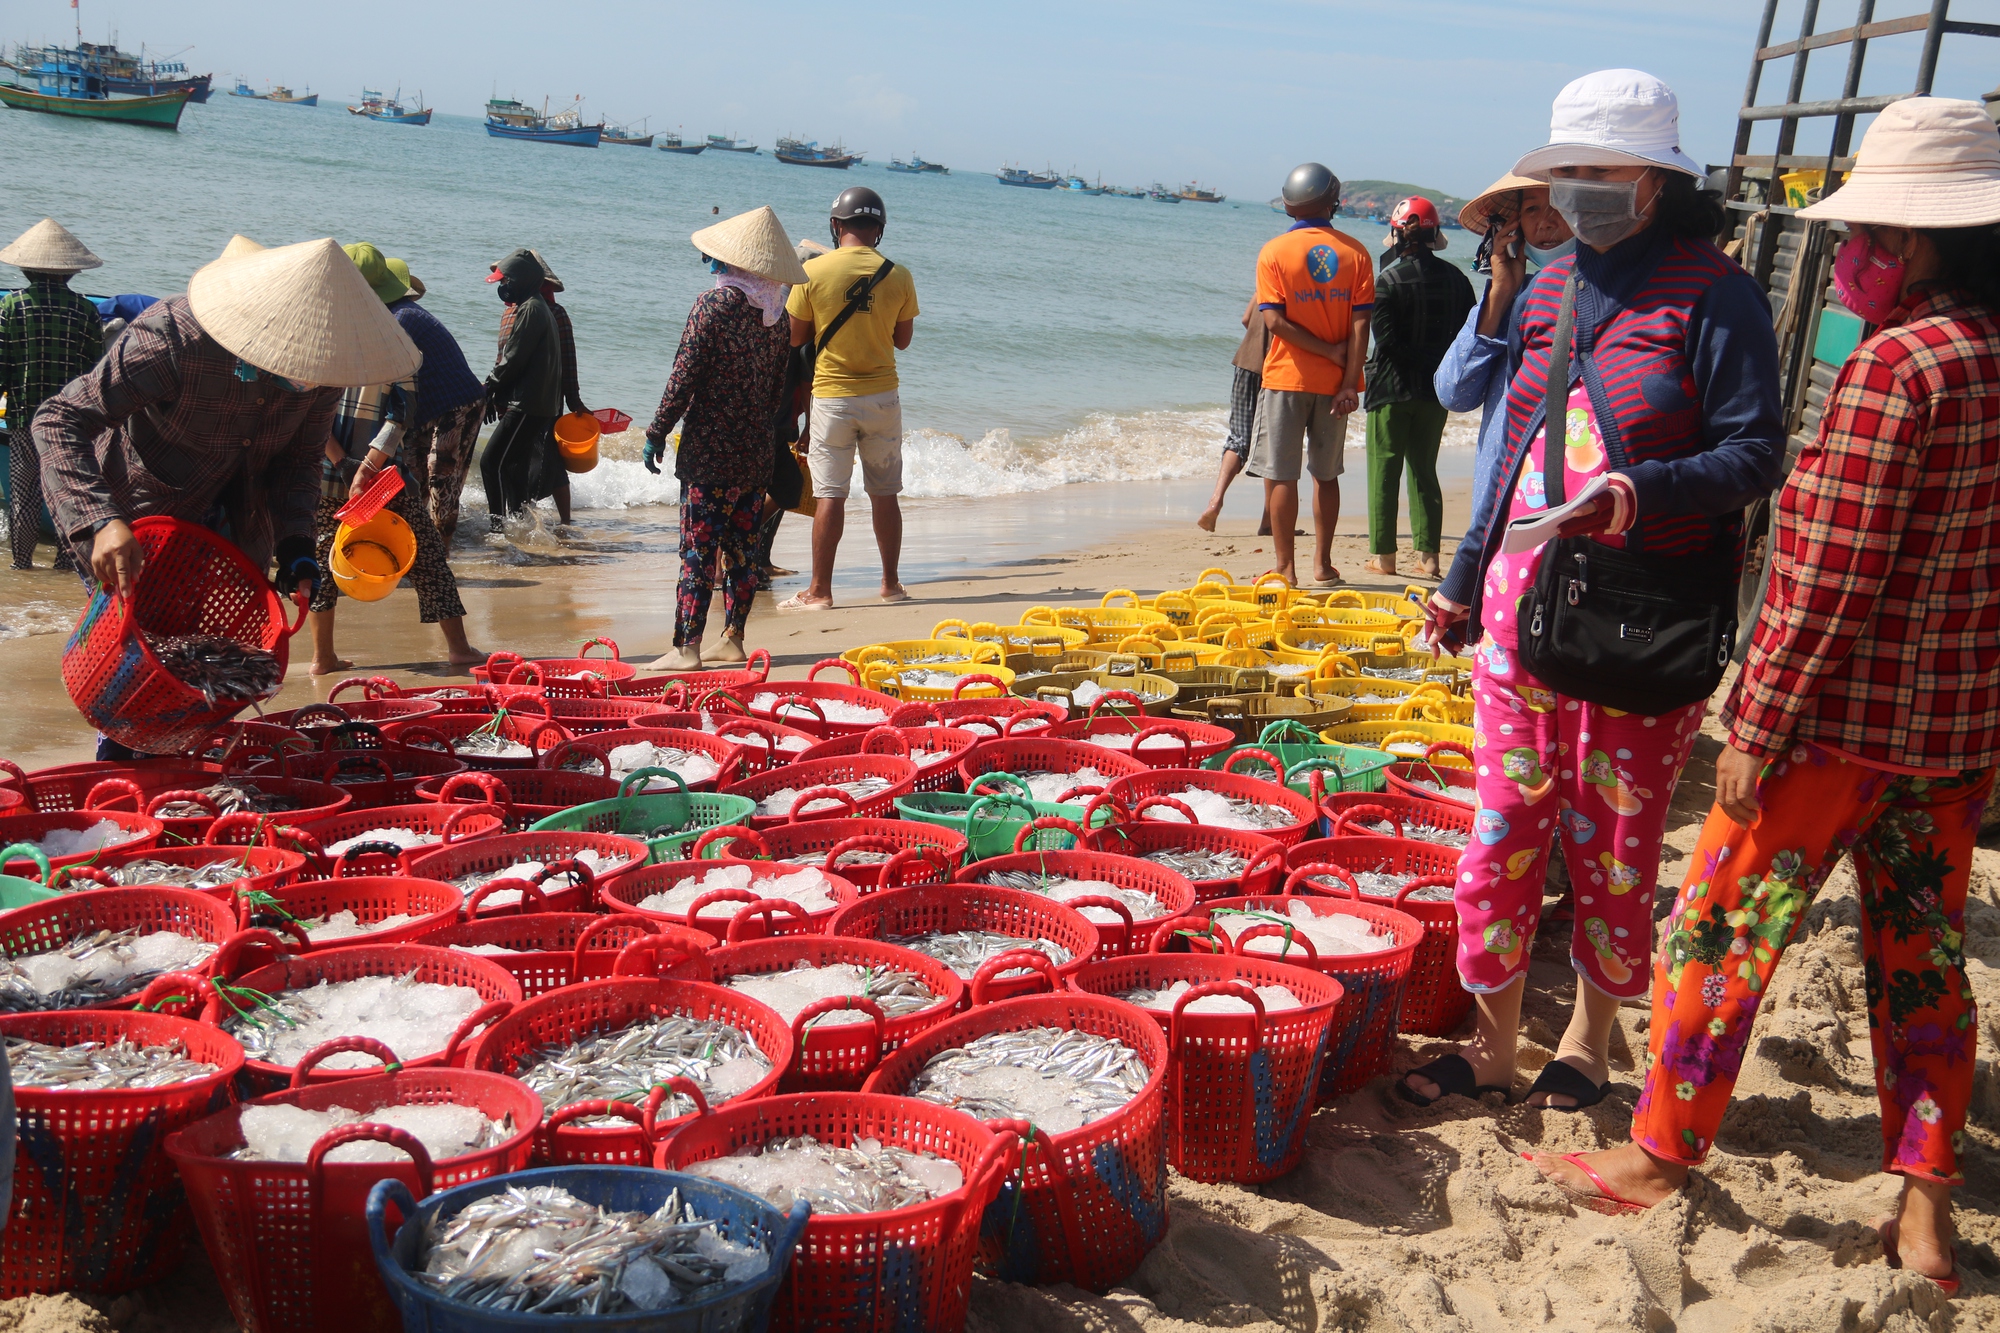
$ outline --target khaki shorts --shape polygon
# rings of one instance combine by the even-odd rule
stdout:
[[[1259,391],[1250,451],[1245,470],[1249,475],[1279,481],[1296,481],[1301,477],[1301,459],[1316,481],[1330,481],[1342,475],[1344,468],[1344,446],[1348,417],[1332,413],[1333,395],[1265,389]]]
[[[861,464],[864,493],[873,496],[894,496],[902,490],[902,425],[898,390],[852,397],[814,398],[811,402],[808,461],[815,498],[847,498],[857,453]]]

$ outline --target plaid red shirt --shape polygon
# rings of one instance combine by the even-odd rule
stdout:
[[[1746,662],[1722,716],[1737,747],[1763,757],[1778,755],[1793,739],[1819,741],[1865,760],[1916,768],[1958,770],[1993,765],[2000,756],[2000,518],[2000,319],[1950,292],[1924,296],[1901,325],[1882,329],[1849,358],[1827,400],[1818,442],[1803,452],[1778,502],[1770,585]]]

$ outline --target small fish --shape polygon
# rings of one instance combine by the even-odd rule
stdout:
[[[1240,876],[1248,864],[1249,857],[1225,850],[1190,847],[1162,848],[1145,854],[1140,858],[1160,864],[1193,881],[1225,880]]]
[[[198,794],[213,802],[220,814],[244,812],[257,813],[277,813],[301,809],[300,802],[293,798],[269,794],[248,779],[228,779],[199,790]],[[168,802],[154,812],[159,818],[207,818],[210,812],[199,804],[189,801]]]
[[[936,932],[884,937],[884,942],[910,948],[942,962],[960,976],[970,979],[987,960],[1012,950],[1029,949],[1042,952],[1059,966],[1070,961],[1071,953],[1065,948],[1049,940],[1024,938],[993,931],[969,929],[953,932]],[[1025,974],[1026,968],[1006,971],[1001,976],[1016,976]]]
[[[786,1212],[796,1200],[807,1200],[816,1215],[884,1212],[911,1207],[962,1187],[964,1178],[961,1169],[928,1153],[916,1153],[871,1139],[857,1139],[852,1146],[841,1147],[804,1135],[774,1139],[755,1152],[714,1158],[681,1168],[686,1173],[741,1186]]]
[[[893,784],[891,780],[882,777],[870,776],[850,781],[819,785],[824,785],[847,793],[859,804],[889,789]],[[767,816],[791,815],[801,793],[800,789],[786,787],[774,791],[760,801],[757,807],[757,814]],[[835,806],[839,803],[829,797],[815,799],[803,808],[806,812]]]
[[[1144,1089],[1152,1074],[1134,1049],[1113,1039],[1074,1029],[1032,1028],[986,1035],[931,1057],[904,1091],[905,1095],[960,1109],[980,1119],[1026,1119],[1044,1132],[1059,1133],[1087,1124],[1123,1106]]]
[[[892,854],[878,851],[854,850],[842,854],[836,866],[881,864],[888,861]],[[825,852],[808,852],[794,856],[779,859],[779,864],[821,866],[825,863]]]
[[[156,1088],[214,1075],[220,1066],[191,1058],[183,1044],[138,1045],[123,1037],[111,1043],[86,1041],[63,1047],[25,1039],[8,1038],[6,1042],[7,1059],[14,1086],[69,1091],[94,1091]]]
[[[550,1111],[580,1100],[642,1101],[651,1089],[674,1077],[686,1077],[700,1085],[710,1104],[721,1104],[763,1080],[773,1063],[741,1029],[719,1021],[668,1015],[582,1036],[568,1043],[549,1043],[521,1056],[512,1074],[538,1094]],[[662,1118],[690,1113],[695,1109],[691,1099],[672,1092],[659,1112]],[[612,1117],[578,1122],[585,1124],[626,1124]]]
[[[1402,823],[1402,837],[1462,849],[1468,845],[1469,835],[1463,831],[1443,828],[1406,819]],[[1350,831],[1363,831],[1378,836],[1398,836],[1396,826],[1388,820],[1377,820],[1369,823],[1354,822],[1347,826]]]
[[[991,871],[984,876],[985,883],[1042,895],[1064,903],[1075,897],[1097,896],[1113,898],[1126,906],[1135,921],[1153,920],[1168,915],[1167,907],[1152,894],[1120,887],[1105,881],[1082,881],[1069,877],[1032,871]],[[1107,908],[1088,906],[1080,910],[1093,922],[1108,924],[1118,922],[1116,913]]]
[[[0,960],[0,1014],[90,1008],[135,994],[162,973],[202,967],[215,952],[217,945],[170,931],[142,931],[136,927],[115,931],[107,929],[85,932],[61,947]]]
[[[202,694],[212,709],[221,701],[251,703],[270,698],[278,692],[284,675],[273,653],[220,636],[156,634],[140,630],[154,657],[167,672]]]
[[[129,886],[153,886],[162,885],[193,889],[208,889],[227,885],[254,873],[241,856],[223,857],[195,866],[167,862],[148,858],[130,862],[109,871],[119,884]]]

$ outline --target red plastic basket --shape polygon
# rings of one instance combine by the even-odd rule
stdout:
[[[582,804],[616,798],[620,784],[600,775],[536,768],[504,774],[466,772],[426,779],[417,786],[415,794],[420,801],[450,805],[492,803],[502,810],[506,832],[520,832],[547,817]]]
[[[299,922],[322,919],[342,911],[353,912],[359,924],[379,922],[396,915],[413,915],[413,921],[363,934],[305,944],[311,952],[406,943],[458,920],[466,897],[449,883],[413,876],[388,875],[349,877],[298,883],[268,893],[277,908]],[[273,910],[269,905],[254,906],[247,898],[238,897],[239,925],[246,929],[263,922],[252,919]]]
[[[364,722],[378,725],[436,715],[444,709],[441,701],[405,696],[348,700],[343,703],[321,702],[263,715],[259,720],[267,724],[287,727],[311,737],[324,730],[348,722]]]
[[[1125,1280],[1165,1233],[1167,1172],[1163,1108],[1168,1057],[1167,1040],[1159,1025],[1129,1004],[1066,991],[980,1006],[922,1033],[887,1059],[864,1086],[864,1092],[902,1095],[930,1057],[990,1034],[1042,1027],[1079,1030],[1118,1040],[1136,1051],[1152,1075],[1142,1091],[1126,1105],[1080,1128],[1062,1133],[1024,1135],[1019,1159],[981,1223],[980,1266],[997,1279],[1042,1285],[1064,1281],[1099,1293]],[[1013,1121],[1004,1126],[1025,1130],[1025,1122]]]
[[[744,757],[744,775],[748,776],[792,763],[802,757],[820,738],[798,728],[743,715],[739,716],[710,712],[701,715],[708,720],[703,726],[713,725],[713,734],[738,746]]]
[[[33,814],[17,813],[0,815],[0,849],[15,843],[36,842],[57,829],[86,830],[107,819],[123,831],[137,833],[137,837],[105,849],[50,858],[52,870],[87,863],[108,852],[150,849],[158,845],[163,832],[160,821],[146,816],[113,811],[70,811],[51,814]],[[17,859],[0,865],[0,873],[20,877],[34,878],[38,870],[32,860]]]
[[[489,685],[451,685],[423,688],[407,688],[387,676],[348,677],[329,689],[326,702],[338,704],[341,694],[358,687],[367,700],[390,699],[421,700],[436,702],[442,712],[492,712],[499,706],[499,694]]]
[[[661,930],[654,922],[633,914],[602,914],[590,912],[533,912],[525,914],[491,915],[443,927],[417,940],[419,944],[447,949],[478,945],[496,945],[515,952],[482,956],[509,972],[520,984],[526,999],[579,982],[609,978],[624,948]],[[713,941],[695,932],[675,932],[669,942],[689,956],[706,950]]]
[[[1285,871],[1285,849],[1274,840],[1259,833],[1204,825],[1131,820],[1108,825],[1088,832],[1079,845],[1084,849],[1140,859],[1153,852],[1174,849],[1194,849],[1232,852],[1247,859],[1244,870],[1234,877],[1190,881],[1198,902],[1221,897],[1251,895],[1273,892],[1281,885]]]
[[[177,758],[125,762],[92,762],[52,766],[9,777],[26,798],[25,808],[16,812],[52,814],[89,808],[123,809],[129,813],[143,813],[146,800],[155,792],[176,788],[209,786],[222,777],[221,766]]]
[[[1189,985],[1170,1011],[1145,1008],[1166,1032],[1171,1053],[1165,1100],[1169,1162],[1184,1176],[1206,1182],[1258,1183],[1285,1174],[1297,1165],[1306,1147],[1306,1126],[1317,1099],[1327,1035],[1344,990],[1337,980],[1309,969],[1237,955],[1152,952],[1093,962],[1068,980],[1070,989],[1111,998],[1140,987],[1161,990],[1181,981]],[[1206,995],[1229,995],[1255,1005],[1255,1014],[1186,1013],[1185,1006]],[[1253,988],[1273,985],[1287,987],[1300,1002],[1297,1009],[1266,1010]]]
[[[599,900],[610,912],[635,914],[665,925],[697,929],[723,944],[778,935],[822,934],[840,907],[860,897],[852,883],[838,874],[825,875],[837,907],[808,913],[790,900],[766,898],[757,892],[757,883],[802,869],[763,861],[749,861],[726,857],[699,861],[687,860],[657,863],[634,871],[599,889]],[[646,898],[669,890],[686,878],[703,876],[714,869],[734,865],[750,866],[754,878],[748,890],[719,889],[696,898],[688,913],[668,913],[637,906]]]
[[[413,804],[417,785],[427,779],[466,771],[464,761],[430,751],[398,747],[359,750],[336,750],[306,755],[281,754],[252,764],[246,771],[250,776],[269,774],[328,783],[350,796],[353,810]]]
[[[814,1022],[820,1015],[844,1008],[838,1000],[822,1001],[803,1009],[791,1024],[795,1051],[778,1084],[781,1092],[854,1092],[885,1056],[959,1010],[965,1001],[966,983],[941,962],[908,949],[868,939],[834,936],[794,936],[725,945],[702,956],[699,978],[722,986],[737,975],[783,973],[803,962],[818,967],[840,964],[887,967],[915,974],[939,999],[936,1004],[912,1014],[890,1018],[871,1008],[856,1006],[853,1011],[870,1015],[867,1022]]]
[[[204,893],[170,888],[104,888],[72,892],[0,914],[0,956],[17,958],[63,947],[84,934],[102,930],[137,929],[143,933],[169,931],[218,946],[238,929],[232,906]],[[125,998],[92,1008],[127,1009],[136,1004],[142,991],[135,989]],[[207,965],[194,970],[205,974]]]
[[[1094,714],[1089,717],[1052,726],[1046,734],[1051,738],[1086,742],[1154,768],[1194,768],[1238,742],[1236,733],[1224,727],[1189,721],[1161,722],[1153,718],[1122,713]],[[1104,745],[1097,737],[1119,737],[1124,743],[1119,747]]]
[[[409,873],[449,882],[474,873],[493,873],[526,861],[543,862],[545,869],[539,883],[546,904],[541,910],[559,913],[594,908],[599,890],[648,862],[651,853],[645,841],[617,835],[554,831],[497,834],[442,849],[428,849],[408,857]],[[596,873],[575,858],[585,850],[613,860],[611,868]],[[568,874],[574,882],[564,888],[549,888],[543,881],[556,874]],[[490,912],[521,911],[507,904],[493,904]],[[474,914],[474,904],[467,902],[468,915]]]
[[[1112,911],[1121,919],[1115,922],[1094,921],[1100,936],[1099,958],[1142,952],[1158,926],[1187,912],[1197,902],[1193,885],[1183,876],[1161,865],[1109,852],[1082,850],[1030,850],[974,862],[964,867],[955,878],[961,884],[988,884],[987,876],[996,872],[1027,871],[1079,880],[1105,881],[1123,889],[1149,893],[1166,908],[1161,915],[1135,919],[1123,903],[1106,895],[1073,899],[1063,905],[1075,910],[1089,905]],[[1024,828],[1016,844],[1020,846],[1043,820]]]
[[[494,1121],[512,1118],[513,1132],[493,1146],[434,1162],[409,1132],[366,1122],[340,1126],[320,1138],[306,1162],[239,1160],[233,1155],[244,1146],[242,1105],[227,1108],[172,1135],[164,1145],[186,1188],[206,1248],[237,1324],[248,1333],[343,1333],[396,1326],[396,1311],[375,1270],[363,1217],[367,1193],[382,1178],[399,1179],[418,1196],[527,1167],[541,1109],[539,1099],[515,1081],[491,1074],[457,1069],[406,1070],[391,1064],[391,1071],[329,1085],[296,1086],[248,1104],[256,1106],[288,1105],[319,1112],[336,1106],[362,1112],[406,1104],[470,1106]],[[342,1144],[363,1140],[386,1142],[410,1154],[410,1162],[326,1162],[323,1155]],[[367,1037],[327,1043],[300,1064],[308,1070],[316,1055],[359,1049],[391,1060],[388,1048]]]
[[[1089,768],[1111,780],[1147,772],[1147,766],[1129,757],[1083,741],[1038,738],[1010,738],[988,742],[972,751],[960,765],[960,777],[965,789],[970,792],[983,774],[996,771],[1012,773],[1042,771],[1073,774]],[[1093,792],[1098,788],[1093,784],[1086,789]]]
[[[518,697],[508,705],[510,712],[524,720],[537,719],[558,724],[575,737],[610,731],[652,725],[674,725],[662,723],[646,723],[639,719],[661,712],[657,702],[639,698]]]
[[[972,729],[994,740],[1008,735],[1008,727],[1018,720],[1022,725],[1018,730],[1037,735],[1042,734],[1035,724],[1045,729],[1068,719],[1067,709],[1060,706],[1012,696],[939,701],[914,701],[900,704],[888,724],[899,727],[935,725]]]
[[[191,748],[251,704],[250,700],[212,702],[162,667],[140,630],[156,635],[213,635],[273,653],[281,678],[288,661],[289,638],[304,620],[303,599],[298,621],[287,626],[281,601],[258,569],[235,546],[199,525],[162,516],[136,519],[131,526],[145,565],[130,598],[97,589],[65,646],[61,667],[65,686],[85,720],[106,737],[144,754],[174,754]]]
[[[703,831],[690,846],[690,859],[701,860],[713,846],[717,855],[816,865],[849,881],[863,894],[881,885],[887,862],[856,862],[842,859],[858,852],[896,853],[907,850],[933,849],[954,867],[962,862],[968,844],[964,835],[954,830],[913,821],[874,818],[868,819],[810,819],[754,831],[737,824]],[[807,855],[817,858],[809,863],[796,860]]]
[[[197,788],[157,791],[144,803],[144,812],[163,823],[163,844],[206,842],[210,831],[223,814],[220,807]],[[270,812],[266,818],[292,824],[336,814],[353,806],[351,795],[329,784],[297,779],[232,775],[230,780],[251,785],[266,796],[280,798],[292,805],[290,809]],[[179,816],[166,814],[167,808],[191,803],[206,809],[201,816]]]
[[[1391,791],[1399,795],[1457,806],[1477,807],[1476,778],[1471,770],[1472,756],[1468,748],[1455,742],[1436,742],[1427,748],[1425,760],[1391,764],[1384,772]],[[1435,781],[1453,794],[1447,795],[1416,784]],[[1436,762],[1448,757],[1462,759],[1464,766]]]
[[[304,826],[266,826],[265,839],[272,846],[294,846],[307,853],[322,873],[336,874],[373,856],[375,865],[405,866],[413,855],[500,833],[502,812],[498,807],[418,803],[350,810],[315,820]],[[393,851],[362,853],[358,847],[336,855],[324,849],[386,827],[402,829],[439,839],[436,844],[403,850],[376,843]]]
[[[7,1225],[0,1232],[0,1299],[77,1290],[114,1295],[159,1280],[180,1264],[189,1231],[186,1199],[173,1164],[161,1146],[167,1134],[229,1104],[229,1085],[245,1064],[241,1045],[212,1027],[159,1014],[103,1010],[72,1010],[0,1018],[0,1039],[28,1039],[61,1046],[126,1039],[143,1044],[180,1043],[192,1058],[218,1066],[216,1072],[198,1080],[151,1089],[83,1092],[14,1085],[18,1147]]]
[[[888,817],[896,798],[907,794],[915,788],[916,766],[908,759],[879,755],[856,755],[795,762],[719,789],[725,794],[743,796],[759,803],[773,793],[790,787],[801,794],[790,815],[752,814],[748,825],[759,830],[791,822],[810,822],[816,819]],[[837,783],[857,781],[866,778],[884,778],[891,786],[859,801],[834,788]],[[822,797],[840,801],[844,805],[818,805]]]
[[[472,771],[510,771],[537,767],[546,751],[572,738],[571,732],[559,722],[525,711],[509,711],[487,715],[472,713],[436,714],[382,725],[383,738],[395,745],[444,753],[462,761]],[[486,755],[460,749],[461,743],[474,732],[488,730],[529,750],[530,754],[515,756]]]
[[[537,1051],[552,1044],[564,1044],[593,1033],[618,1030],[640,1020],[671,1015],[724,1022],[742,1031],[772,1063],[770,1074],[729,1102],[753,1100],[773,1091],[792,1054],[792,1034],[772,1009],[727,988],[683,980],[617,978],[579,983],[524,1002],[482,1034],[470,1050],[467,1067],[518,1077]],[[535,1138],[536,1165],[606,1164],[650,1165],[657,1138],[681,1119],[656,1120],[662,1102],[656,1090],[643,1110],[631,1103],[581,1102],[551,1109]],[[633,1120],[630,1126],[587,1126],[568,1122],[610,1113]],[[697,1085],[676,1078],[676,1090]],[[625,1106],[625,1112],[611,1111],[613,1104]]]
[[[772,662],[769,651],[761,648],[752,651],[743,667],[637,676],[610,683],[610,697],[673,699],[677,707],[680,702],[712,689],[730,689],[762,683],[768,676]]]
[[[1329,864],[1356,871],[1383,871],[1405,879],[1393,900],[1370,896],[1378,904],[1385,901],[1423,924],[1425,935],[1415,954],[1400,1024],[1400,1030],[1426,1036],[1445,1036],[1454,1032],[1473,1007],[1473,996],[1460,985],[1457,963],[1459,919],[1455,901],[1410,900],[1412,891],[1427,886],[1455,887],[1460,854],[1450,848],[1406,838],[1342,837],[1305,842],[1293,850],[1294,865]],[[1347,895],[1345,886],[1322,888],[1319,881],[1309,880],[1299,886],[1302,891]]]
[[[913,791],[958,791],[963,789],[957,765],[986,738],[973,730],[933,726],[898,728],[885,726],[857,735],[835,737],[819,742],[795,757],[801,762],[859,754],[886,754],[909,759],[916,765],[917,772]],[[920,756],[917,751],[930,752]]]
[[[466,987],[476,991],[483,1003],[462,1025],[446,1047],[435,1052],[400,1053],[404,1067],[412,1069],[460,1063],[464,1042],[480,1025],[488,1023],[521,1001],[521,989],[513,977],[488,958],[416,944],[370,944],[283,957],[234,977],[234,986],[274,996],[288,990],[309,988],[323,981],[337,983],[372,976],[413,976],[416,982]],[[287,1087],[295,1068],[252,1058],[244,1063],[245,1086],[258,1095]],[[200,1021],[219,1029],[233,1010],[212,990],[203,1000]],[[310,1071],[309,1082],[346,1082],[373,1072],[366,1069],[336,1070],[317,1068]]]
[[[794,726],[822,738],[864,733],[885,724],[900,702],[891,696],[862,686],[858,668],[835,657],[814,664],[804,681],[763,682],[747,701],[753,716]],[[879,711],[881,718],[865,721],[832,721],[816,705],[822,701],[837,701]],[[843,671],[849,678],[848,682],[821,681],[816,678],[824,670]]]
[[[1302,945],[1305,957],[1297,964],[1333,976],[1345,989],[1333,1022],[1320,1088],[1321,1100],[1357,1089],[1385,1070],[1394,1047],[1415,952],[1424,939],[1424,926],[1407,913],[1358,899],[1338,900],[1316,894],[1297,894],[1295,887],[1311,873],[1338,875],[1338,867],[1316,866],[1293,871],[1286,882],[1293,892],[1275,896],[1226,899],[1205,903],[1189,921],[1202,914],[1229,910],[1268,911],[1283,916],[1294,901],[1305,901],[1316,915],[1348,914],[1373,922],[1393,935],[1395,943],[1387,949],[1367,954],[1318,957],[1302,937],[1288,942],[1285,955],[1250,952],[1246,956],[1282,961],[1296,957]],[[1261,932],[1281,938],[1289,932],[1274,924]],[[1245,930],[1234,951],[1242,954],[1252,932]]]
[[[734,741],[695,729],[628,727],[601,732],[557,746],[542,757],[537,766],[555,770],[572,769],[580,762],[588,766],[581,770],[613,776],[609,756],[615,748],[644,742],[659,747],[669,747],[708,756],[719,766],[716,775],[697,781],[685,781],[689,791],[712,791],[736,779],[746,768],[746,758]]]
[[[1105,789],[1108,796],[1143,819],[1140,807],[1154,797],[1171,797],[1191,787],[1284,809],[1294,815],[1294,822],[1284,826],[1250,831],[1289,847],[1303,840],[1320,818],[1315,802],[1277,783],[1225,771],[1190,769],[1153,769],[1137,777],[1120,778]],[[1175,801],[1184,820],[1192,813],[1185,806]]]
[[[136,862],[155,861],[198,869],[222,862],[238,862],[245,872],[241,878],[216,888],[187,890],[228,904],[238,890],[268,890],[291,881],[302,871],[308,858],[299,851],[258,846],[224,846],[204,843],[187,846],[108,852],[88,864],[69,867],[66,872],[71,878],[112,887],[139,888],[174,888],[179,886],[162,883],[123,884],[115,873]]]
[[[1473,827],[1474,807],[1460,802],[1417,798],[1392,792],[1351,792],[1324,794],[1319,803],[1330,824],[1329,833],[1335,837],[1404,836],[1374,826],[1386,820],[1395,828],[1414,824],[1459,833],[1469,838]],[[1459,850],[1444,844],[1435,844],[1455,858]]]
[[[472,668],[471,675],[475,681],[500,685],[539,684],[546,693],[579,693],[587,681],[598,688],[637,676],[637,668],[621,660],[618,645],[608,638],[594,638],[584,642],[575,658],[525,659],[508,651],[492,654],[485,665]],[[589,652],[595,646],[609,650],[609,657],[590,657]]]
[[[1043,972],[1053,986],[1097,955],[1102,942],[1098,928],[1076,911],[1040,895],[1003,888],[952,884],[884,890],[864,897],[837,912],[827,927],[827,935],[890,941],[895,937],[975,929],[1007,934],[1024,940],[1043,939],[1068,951],[1069,960],[1059,965],[1036,953],[1053,973]],[[976,986],[973,1002],[1005,999],[1034,990],[1043,967],[1021,972],[1022,964],[999,970],[992,963],[1023,956],[1018,951],[987,962],[971,980]]]
[[[958,1164],[966,1180],[961,1189],[915,1206],[886,1212],[814,1215],[807,1223],[771,1309],[771,1329],[784,1333],[804,1329],[867,1333],[882,1329],[958,1330],[965,1324],[981,1217],[1018,1156],[1017,1136],[1010,1130],[995,1132],[966,1114],[912,1099],[849,1092],[775,1096],[737,1104],[694,1117],[658,1148],[653,1164],[664,1170],[682,1170],[697,1162],[752,1152],[773,1140],[804,1135],[842,1148],[864,1138],[913,1151],[933,1154]]]

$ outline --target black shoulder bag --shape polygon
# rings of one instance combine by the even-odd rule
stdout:
[[[1706,556],[1664,557],[1644,552],[1636,522],[1622,550],[1583,536],[1550,539],[1521,626],[1520,655],[1528,671],[1561,694],[1641,715],[1658,715],[1708,697],[1716,687],[1731,656],[1736,628],[1737,574],[1731,552],[1721,543]],[[1544,485],[1549,509],[1565,503],[1564,437],[1570,388],[1570,352],[1575,323],[1577,276],[1573,271],[1564,287],[1550,358],[1544,442]],[[1599,388],[1586,350],[1583,369],[1613,468],[1625,466],[1622,443]]]
[[[868,300],[877,286],[884,280],[894,266],[894,262],[885,257],[882,266],[868,279],[866,283],[853,293],[846,304],[817,339],[814,350],[815,359],[843,326]]]

